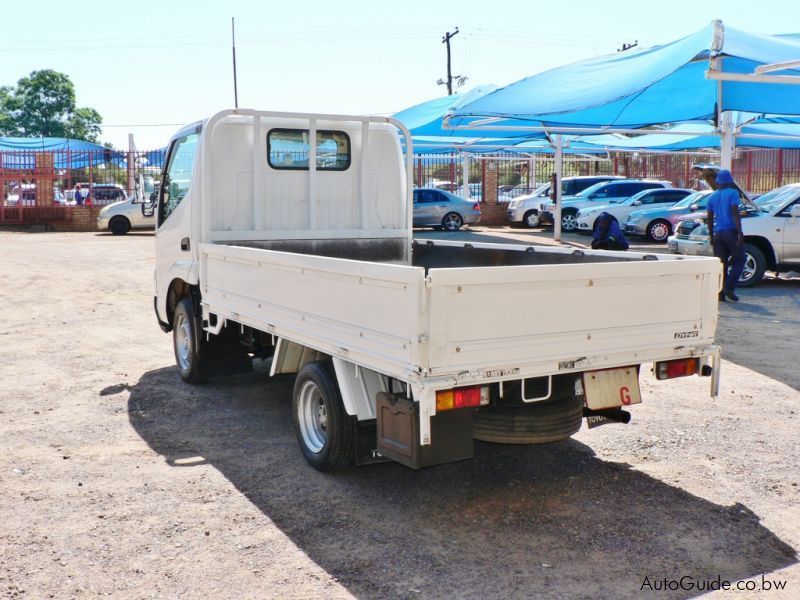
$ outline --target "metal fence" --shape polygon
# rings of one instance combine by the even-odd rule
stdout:
[[[7,209],[47,209],[77,205],[75,190],[79,184],[88,205],[101,206],[125,199],[138,188],[142,196],[147,196],[155,190],[155,182],[160,179],[164,151],[117,152],[109,150],[101,152],[58,150],[54,151],[0,151],[0,206],[7,210],[0,211],[0,220],[11,221],[22,221],[21,211]]]
[[[418,155],[415,160],[414,182],[419,187],[436,187],[463,195],[463,173],[465,166],[469,172],[470,196],[479,199],[485,198],[486,162],[493,162],[497,172],[497,198],[500,203],[532,191],[540,185],[547,182],[555,169],[553,156],[521,157],[517,154],[495,154],[486,155]],[[564,156],[563,176],[594,175],[620,175],[635,178],[649,178],[669,181],[676,187],[689,186],[692,165],[700,163],[719,163],[720,155],[712,152],[684,153],[612,153],[600,156]],[[733,176],[745,190],[756,193],[763,193],[787,183],[800,182],[800,149],[738,149],[732,165]]]

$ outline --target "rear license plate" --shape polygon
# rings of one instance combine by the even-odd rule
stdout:
[[[668,249],[671,251],[677,251],[677,242],[675,241],[668,241]]]
[[[591,409],[603,409],[642,403],[638,377],[638,371],[636,366],[586,372],[583,375],[583,384],[587,407]]]

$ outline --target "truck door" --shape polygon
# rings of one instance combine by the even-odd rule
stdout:
[[[166,316],[166,292],[172,280],[181,279],[189,283],[196,283],[189,280],[194,258],[194,247],[200,241],[191,239],[191,217],[190,186],[194,165],[199,132],[196,131],[173,140],[168,151],[168,156],[160,191],[157,211],[158,217],[156,235],[156,271],[159,312],[162,317]]]

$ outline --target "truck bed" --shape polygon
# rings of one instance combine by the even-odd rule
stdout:
[[[396,264],[396,253],[369,251],[369,244],[358,244],[348,250],[294,245],[292,253],[268,248],[260,242],[202,244],[200,248],[204,310],[407,381],[446,376],[491,380],[645,362],[713,342],[717,316],[716,298],[722,270],[718,259],[583,250],[521,245],[437,242],[414,244],[412,265]],[[373,253],[387,262],[362,259]],[[336,256],[313,254],[328,251]]]

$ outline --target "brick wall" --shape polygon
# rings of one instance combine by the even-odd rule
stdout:
[[[483,200],[481,204],[481,225],[507,225],[506,204],[497,202],[498,175],[498,165],[497,161],[486,160],[483,164],[483,173],[484,177],[483,186]]]
[[[47,207],[35,207],[5,208],[0,215],[0,225],[7,229],[26,230],[33,228],[42,228],[49,230],[66,232],[71,231],[95,231],[97,216],[102,207],[86,206],[75,207],[69,206],[49,206]]]

